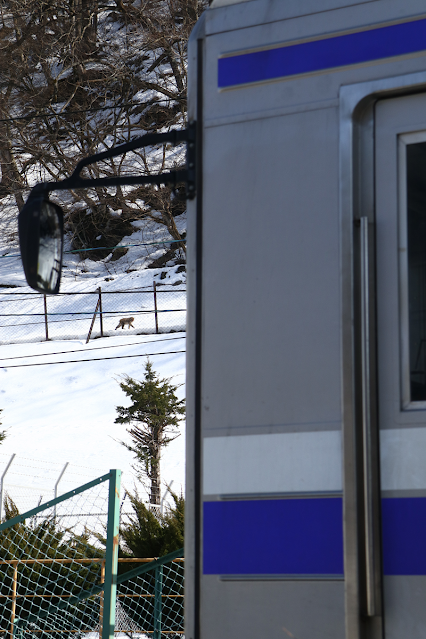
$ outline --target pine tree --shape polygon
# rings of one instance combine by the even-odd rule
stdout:
[[[185,502],[184,497],[171,493],[175,504],[163,515],[152,513],[145,505],[136,492],[134,495],[128,494],[135,515],[129,516],[129,521],[123,524],[120,530],[121,541],[120,550],[122,555],[126,557],[155,557],[162,556],[183,547],[184,541],[184,512]]]
[[[136,460],[136,470],[150,481],[150,504],[160,505],[160,462],[162,449],[179,436],[178,430],[179,422],[185,411],[185,400],[179,400],[176,394],[177,386],[171,384],[169,379],[160,379],[153,370],[151,362],[146,360],[144,381],[138,381],[126,375],[120,386],[133,403],[129,407],[117,406],[118,416],[114,423],[127,424],[131,426],[127,431],[131,435],[132,444],[121,442],[127,449],[134,453]]]

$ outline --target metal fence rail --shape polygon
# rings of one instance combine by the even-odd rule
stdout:
[[[19,293],[19,291],[0,293],[0,344],[37,342],[47,340],[88,339],[96,337],[116,335],[123,332],[137,334],[168,333],[186,330],[186,290],[181,287],[159,287],[155,284],[151,289],[138,289],[126,291],[102,291],[100,287],[97,291],[64,293],[48,297],[35,293]],[[120,322],[120,319],[134,318],[131,322]]]

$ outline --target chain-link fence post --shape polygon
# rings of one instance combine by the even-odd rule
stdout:
[[[101,287],[98,288],[99,298],[99,308],[100,328],[100,336],[103,337],[103,323],[102,304],[102,298]]]
[[[105,560],[105,570],[104,593],[103,610],[102,639],[114,639],[115,616],[116,600],[118,555],[119,536],[120,500],[120,492],[121,470],[110,470],[109,492],[107,534],[107,540]]]
[[[86,344],[89,342],[93,328],[98,310],[100,305],[100,299],[98,299],[95,310],[90,327],[88,335],[87,334]]]
[[[153,639],[161,639],[162,611],[162,601],[163,579],[163,566],[161,565],[155,568],[155,574],[154,607],[154,626]]]
[[[66,462],[55,484],[54,489],[54,499],[56,499],[58,495],[58,487],[61,480],[70,462]],[[54,511],[54,520],[56,521],[57,510],[55,504]]]
[[[47,297],[48,296],[44,295],[44,311],[45,327],[45,331],[46,341],[49,341],[48,326],[47,304]]]
[[[158,321],[157,302],[157,296],[156,283],[154,280],[153,284],[154,296],[154,304],[155,320],[155,324],[156,334],[160,333],[159,332],[158,327]]]

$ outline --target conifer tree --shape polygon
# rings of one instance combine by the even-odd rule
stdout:
[[[171,492],[174,504],[165,514],[154,514],[147,508],[136,491],[135,495],[128,494],[134,514],[129,517],[129,521],[123,524],[120,530],[121,540],[120,550],[122,555],[126,557],[155,557],[162,556],[183,547],[184,541],[184,515],[185,501],[183,497]]]
[[[138,381],[126,375],[119,386],[132,401],[129,407],[117,406],[118,416],[114,423],[127,424],[131,425],[127,430],[131,437],[132,443],[121,442],[127,449],[134,453],[136,460],[135,468],[141,477],[146,477],[150,482],[150,504],[160,505],[160,464],[162,448],[179,436],[178,429],[180,420],[185,412],[185,399],[179,400],[176,394],[177,386],[171,384],[169,379],[160,379],[153,370],[151,362],[147,360],[145,367],[144,381]]]

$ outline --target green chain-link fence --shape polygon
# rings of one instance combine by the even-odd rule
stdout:
[[[119,613],[116,618],[116,631],[121,632],[149,635],[156,639],[160,639],[162,635],[169,637],[178,637],[184,633],[184,571],[183,548],[158,559],[132,569],[119,575],[117,581],[117,612],[122,611],[125,615],[125,620],[121,621]],[[141,560],[132,560],[132,564],[125,564],[125,568]],[[124,567],[122,563],[120,570]]]
[[[183,549],[156,560],[139,559],[123,560],[118,571],[118,547],[120,471],[113,470],[108,474],[20,515],[12,501],[6,499],[6,520],[0,524],[0,634],[9,639],[57,639],[94,636],[110,639],[117,633],[152,637],[158,639],[162,636],[172,637],[183,634]]]

